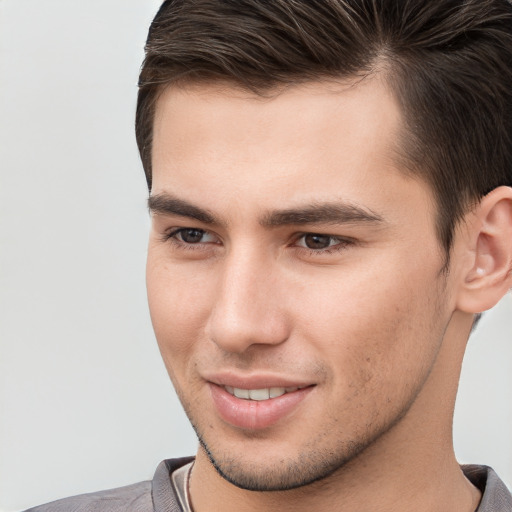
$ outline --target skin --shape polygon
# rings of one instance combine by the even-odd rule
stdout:
[[[195,511],[308,510],[363,510],[472,511],[476,508],[480,495],[463,476],[452,452],[451,419],[461,362],[473,315],[457,309],[459,287],[469,266],[464,232],[456,233],[450,273],[441,272],[446,259],[435,233],[435,202],[427,184],[403,172],[395,161],[396,144],[402,124],[400,110],[382,80],[376,77],[355,83],[314,83],[293,87],[264,100],[226,84],[205,84],[169,88],[158,101],[154,130],[153,155],[152,224],[147,263],[147,285],[151,315],[160,350],[174,386],[201,441],[189,488]],[[309,386],[304,398],[287,414],[265,428],[235,427],[220,415],[212,397],[212,387],[225,379],[251,383],[294,382]],[[295,210],[309,214],[301,219]]]

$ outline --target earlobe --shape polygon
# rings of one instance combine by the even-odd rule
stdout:
[[[484,197],[476,208],[469,213],[470,218],[467,223],[466,244],[466,252],[470,254],[469,263],[459,290],[457,305],[457,309],[470,313],[479,313],[493,307],[507,292],[512,286],[512,188],[503,186],[497,188]]]

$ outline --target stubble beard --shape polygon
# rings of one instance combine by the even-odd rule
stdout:
[[[264,492],[286,491],[301,488],[315,484],[322,485],[329,485],[330,477],[342,472],[350,463],[355,461],[369,448],[401,421],[416,399],[417,393],[392,421],[375,430],[375,426],[367,425],[365,432],[347,441],[339,440],[335,446],[324,447],[320,448],[316,442],[300,448],[294,458],[290,458],[286,460],[270,461],[268,465],[254,464],[245,460],[243,454],[221,454],[217,448],[207,442],[199,429],[187,413],[200,443],[200,448],[204,451],[213,467],[222,478],[239,488],[246,490]],[[317,442],[324,436],[319,434]],[[247,441],[251,442],[249,436]]]
[[[431,373],[440,348],[440,343],[427,369],[416,382],[404,386],[401,405],[387,416],[381,416],[382,410],[374,410],[359,429],[351,432],[340,429],[339,419],[332,418],[324,423],[324,427],[312,440],[297,447],[294,454],[285,459],[276,456],[272,452],[267,463],[250,461],[242,454],[216,444],[214,434],[210,440],[204,433],[208,426],[201,427],[191,413],[194,409],[175,384],[179,398],[199,440],[200,448],[206,455],[216,472],[224,479],[235,486],[244,490],[264,492],[287,491],[314,485],[320,488],[329,487],[337,482],[339,477],[345,470],[352,471],[353,465],[373,447],[394,430],[405,418],[416,401]],[[265,437],[265,433],[247,433],[247,443],[255,442]],[[384,401],[384,403],[393,403],[392,398]],[[332,444],[327,444],[330,436]],[[337,436],[333,434],[334,430],[338,432]],[[440,338],[444,337],[444,329]]]
[[[364,424],[354,431],[347,432],[340,429],[339,419],[333,418],[324,422],[324,428],[308,442],[298,446],[294,454],[285,459],[272,454],[267,463],[250,461],[242,454],[217,445],[214,434],[210,440],[205,433],[207,426],[200,426],[192,413],[193,409],[175,383],[175,388],[186,413],[197,435],[200,445],[200,449],[204,451],[213,467],[222,478],[241,489],[260,492],[285,491],[316,485],[320,488],[334,484],[339,479],[334,475],[341,475],[344,470],[351,470],[352,465],[373,446],[400,424],[415,402],[430,374],[434,361],[430,367],[416,383],[411,383],[403,389],[408,395],[398,408],[387,416],[381,416],[382,410],[376,411],[367,418]],[[247,433],[247,443],[255,442],[264,437],[265,433]],[[338,432],[337,436],[333,434],[334,430]],[[327,443],[330,436],[331,444]]]
[[[340,427],[337,419],[325,422],[323,430],[307,443],[297,447],[296,453],[286,459],[278,458],[269,458],[269,463],[256,463],[246,459],[243,453],[236,453],[216,445],[214,436],[210,441],[204,434],[207,428],[198,424],[191,413],[194,409],[187,401],[173,379],[174,386],[186,413],[197,435],[201,448],[218,474],[228,482],[244,490],[264,492],[287,491],[313,485],[326,486],[338,480],[333,477],[351,468],[354,463],[402,422],[419,396],[435,364],[448,324],[448,321],[439,332],[438,342],[423,371],[419,372],[415,382],[404,383],[401,405],[387,415],[381,416],[382,410],[374,410],[359,429],[352,432],[344,432]],[[266,434],[247,433],[247,443],[255,441]],[[329,446],[324,439],[331,437],[335,440]],[[439,290],[438,305],[443,290]],[[331,434],[334,430],[338,432],[338,437]],[[391,398],[383,403],[395,401]]]
[[[281,461],[273,466],[262,468],[255,465],[245,464],[233,457],[217,457],[212,452],[202,437],[198,434],[200,444],[212,465],[220,476],[237,487],[245,490],[262,492],[285,491],[301,488],[326,479],[350,461],[365,448],[355,444],[345,454],[334,458],[332,453],[300,453],[296,459]]]

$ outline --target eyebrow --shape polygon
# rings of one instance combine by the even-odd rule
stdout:
[[[385,222],[383,217],[369,209],[346,202],[329,202],[325,203],[313,203],[301,207],[271,211],[265,214],[260,220],[260,224],[264,227],[271,228],[289,225],[334,224],[381,224]],[[174,215],[194,219],[206,224],[224,224],[209,211],[166,193],[162,193],[148,197],[148,206],[151,212],[166,215]]]
[[[361,223],[370,224],[380,224],[384,223],[383,217],[369,209],[352,204],[343,202],[315,203],[302,207],[270,212],[263,218],[261,224],[268,227],[276,227],[286,225],[321,224],[357,224]]]
[[[174,197],[167,194],[157,194],[148,198],[148,208],[152,213],[168,215],[173,215],[195,219],[206,224],[212,224],[216,223],[214,215],[207,210],[196,206],[186,201]]]

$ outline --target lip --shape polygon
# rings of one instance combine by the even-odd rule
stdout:
[[[223,384],[210,381],[208,383],[214,405],[220,418],[232,426],[248,430],[259,430],[267,428],[279,422],[297,409],[314,388],[314,385],[300,384],[285,380],[270,380],[258,377],[253,379],[238,379],[234,378]],[[298,387],[296,391],[286,393],[278,397],[260,401],[249,400],[235,397],[224,388],[225,385],[245,389],[258,389],[274,387]]]
[[[244,389],[258,389],[276,387],[293,388],[291,387],[304,388],[314,385],[312,381],[302,381],[282,376],[269,374],[248,375],[242,376],[229,372],[219,373],[209,375],[203,375],[203,378],[208,382],[222,387],[227,386]]]

